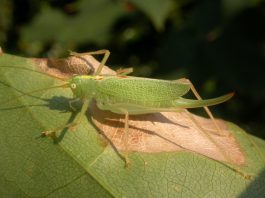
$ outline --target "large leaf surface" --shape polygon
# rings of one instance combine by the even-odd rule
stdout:
[[[28,52],[35,53],[42,48],[45,42],[50,42],[52,38],[57,44],[63,48],[70,48],[74,43],[78,44],[86,42],[91,42],[99,44],[103,44],[107,42],[110,38],[111,27],[115,24],[116,20],[124,14],[124,12],[120,6],[111,1],[107,0],[99,0],[95,1],[88,0],[84,1],[79,1],[77,5],[73,5],[78,7],[78,14],[74,16],[70,16],[65,14],[61,11],[47,6],[43,6],[41,11],[32,21],[29,26],[23,28],[22,33],[22,41],[26,46]]]
[[[54,128],[73,119],[74,115],[69,107],[68,102],[72,95],[71,91],[67,89],[53,89],[12,100],[15,97],[29,91],[60,84],[61,82],[52,78],[35,73],[18,69],[0,68],[0,110],[0,193],[1,197],[135,197],[250,197],[264,197],[265,193],[264,183],[265,179],[265,166],[260,154],[240,128],[233,124],[229,123],[230,131],[236,136],[241,148],[246,156],[246,166],[239,169],[255,176],[249,181],[225,166],[213,160],[194,153],[186,152],[139,153],[135,152],[130,155],[132,165],[128,168],[124,168],[124,162],[111,145],[102,144],[102,138],[91,123],[89,115],[83,121],[75,132],[63,131],[56,142],[49,138],[40,137],[41,131]],[[36,69],[32,62],[28,59],[2,54],[0,58],[0,66],[19,66]],[[260,149],[259,151],[265,153],[265,142],[259,139],[253,138]]]

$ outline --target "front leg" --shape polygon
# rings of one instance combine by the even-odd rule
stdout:
[[[90,100],[85,100],[81,109],[81,110],[77,116],[76,116],[72,122],[67,124],[51,130],[49,130],[42,132],[42,135],[47,136],[49,136],[54,137],[58,131],[60,131],[66,128],[76,129],[73,127],[77,127],[80,123],[88,108],[90,103]]]
[[[75,103],[81,100],[78,98],[74,99],[73,99],[69,101],[69,106],[75,113],[77,110],[73,105],[73,103]]]

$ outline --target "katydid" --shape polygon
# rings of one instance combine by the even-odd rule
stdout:
[[[125,119],[125,125],[124,127],[126,151],[124,157],[126,165],[127,167],[129,163],[128,148],[129,116],[163,112],[176,112],[187,111],[188,108],[194,108],[203,107],[213,122],[219,135],[223,135],[208,107],[209,106],[222,103],[230,99],[234,95],[232,93],[211,99],[203,100],[202,99],[192,84],[188,79],[181,79],[173,81],[128,76],[128,74],[132,72],[132,68],[121,70],[115,75],[100,75],[101,72],[110,54],[109,50],[99,50],[99,51],[84,53],[79,53],[71,52],[70,55],[80,57],[83,55],[104,54],[104,56],[99,66],[94,75],[76,75],[67,79],[57,78],[67,82],[64,85],[52,87],[53,88],[63,87],[72,89],[74,97],[73,103],[78,99],[83,101],[82,108],[72,122],[64,126],[42,132],[43,136],[49,136],[53,137],[56,133],[66,128],[76,128],[84,116],[92,101],[95,100],[99,109],[110,111],[114,113],[124,115]],[[198,127],[205,134],[219,149],[218,145],[196,121],[189,113],[190,118]],[[184,95],[191,90],[198,100],[195,100],[183,98]],[[227,161],[230,161],[228,155],[221,151]],[[228,165],[230,168],[243,175],[245,175],[238,170]],[[72,102],[70,102],[70,106],[72,107]],[[35,72],[42,73],[37,71]]]

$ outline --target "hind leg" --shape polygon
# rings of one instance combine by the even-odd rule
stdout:
[[[216,122],[214,117],[210,110],[207,106],[205,106],[203,107],[205,111],[211,120],[215,127],[217,131],[217,134],[220,136],[226,136],[228,135],[224,133],[220,128]],[[188,83],[190,86],[191,90],[195,96],[198,100],[202,100],[201,96],[199,94],[190,80],[185,78],[180,79],[175,81],[185,82],[183,83]]]
[[[94,75],[99,75],[101,72],[110,54],[110,51],[105,49],[103,49],[101,50],[95,51],[82,53],[72,52],[70,50],[70,55],[78,57],[81,57],[83,55],[97,55],[104,54],[104,56],[101,62],[100,63],[100,64]]]

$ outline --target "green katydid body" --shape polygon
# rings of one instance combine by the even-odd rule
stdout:
[[[233,94],[228,94],[217,98],[205,100],[196,100],[186,99],[182,97],[191,89],[190,84],[180,81],[171,81],[154,79],[128,76],[96,76],[83,75],[79,76],[75,76],[70,79],[70,86],[76,98],[84,99],[88,100],[95,99],[99,108],[103,110],[108,110],[123,115],[125,110],[131,115],[160,112],[165,111],[175,111],[182,110],[186,108],[194,108],[215,105],[224,102],[232,97]]]

